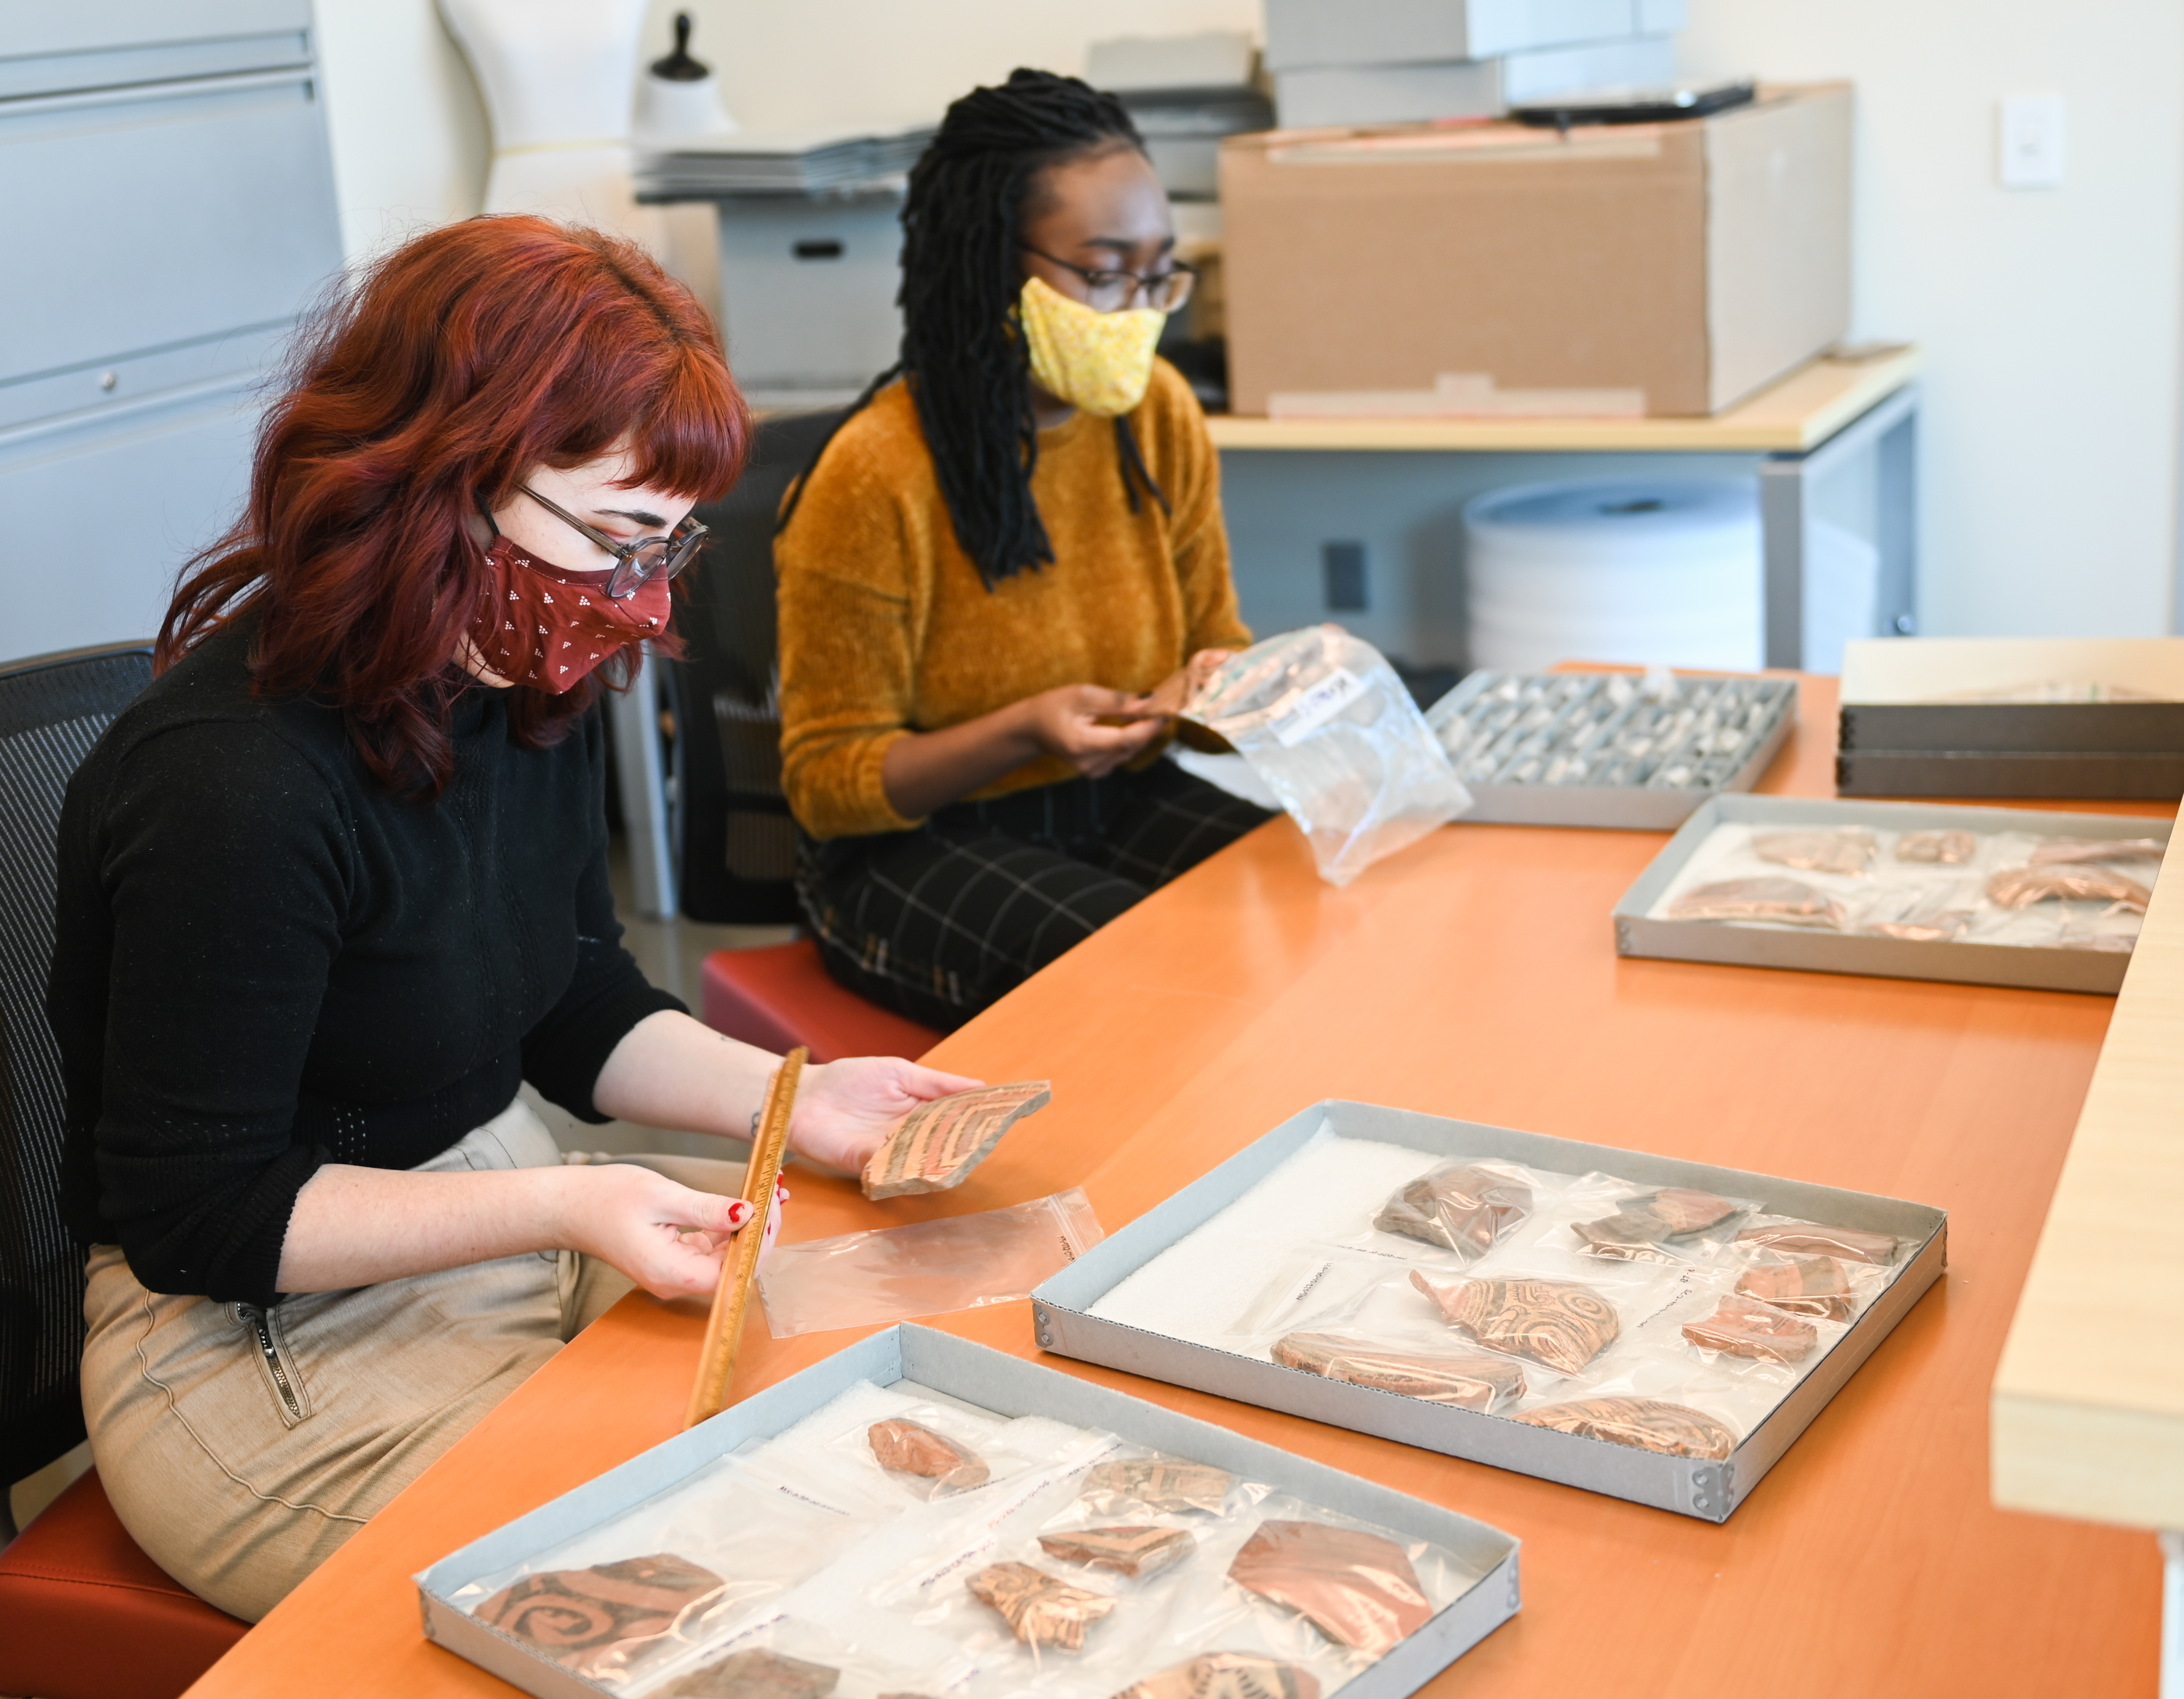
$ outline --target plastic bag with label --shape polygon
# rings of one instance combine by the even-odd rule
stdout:
[[[1473,801],[1400,678],[1375,649],[1338,627],[1323,624],[1273,637],[1238,655],[1219,669],[1184,707],[1184,715],[1229,741],[1272,788],[1306,834],[1322,877],[1336,885],[1346,885],[1373,862],[1401,849],[1470,808]]]

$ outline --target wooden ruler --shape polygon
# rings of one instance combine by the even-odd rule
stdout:
[[[686,1430],[725,1408],[746,1315],[755,1290],[758,1265],[785,1155],[790,1120],[800,1073],[810,1053],[801,1046],[789,1051],[770,1083],[751,1149],[742,1197],[753,1206],[751,1214],[734,1236],[723,1259],[684,1424]]]

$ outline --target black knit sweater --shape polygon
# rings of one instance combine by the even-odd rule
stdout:
[[[605,866],[603,733],[596,713],[554,749],[527,750],[510,739],[501,692],[480,687],[460,699],[454,780],[436,805],[396,801],[362,767],[337,710],[309,700],[254,699],[245,661],[253,622],[245,618],[215,636],[156,681],[109,728],[70,784],[59,833],[57,950],[47,998],[69,1096],[62,1199],[70,1228],[86,1243],[120,1243],[137,1279],[153,1290],[270,1305],[285,1234],[298,1189],[326,1161],[402,1169],[431,1158],[508,1106],[521,1079],[588,1121],[599,1068],[632,1026],[678,1000],[651,987],[620,944]]]

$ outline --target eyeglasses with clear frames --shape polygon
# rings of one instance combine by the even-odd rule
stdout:
[[[605,591],[610,599],[626,599],[655,577],[664,575],[670,581],[680,574],[697,555],[708,533],[708,526],[688,516],[666,537],[639,538],[625,543],[582,521],[528,487],[519,485],[519,489],[616,560]]]
[[[1087,286],[1089,298],[1086,304],[1098,312],[1114,312],[1132,305],[1142,293],[1145,308],[1169,314],[1180,309],[1190,297],[1198,273],[1186,262],[1174,261],[1167,270],[1146,275],[1118,269],[1087,269],[1027,245],[1022,249],[1080,277]]]

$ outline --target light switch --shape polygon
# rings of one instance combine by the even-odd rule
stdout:
[[[2000,102],[1997,140],[1997,177],[2003,187],[2013,189],[2060,187],[2064,179],[2065,113],[2064,96],[2057,93],[2006,95]]]

